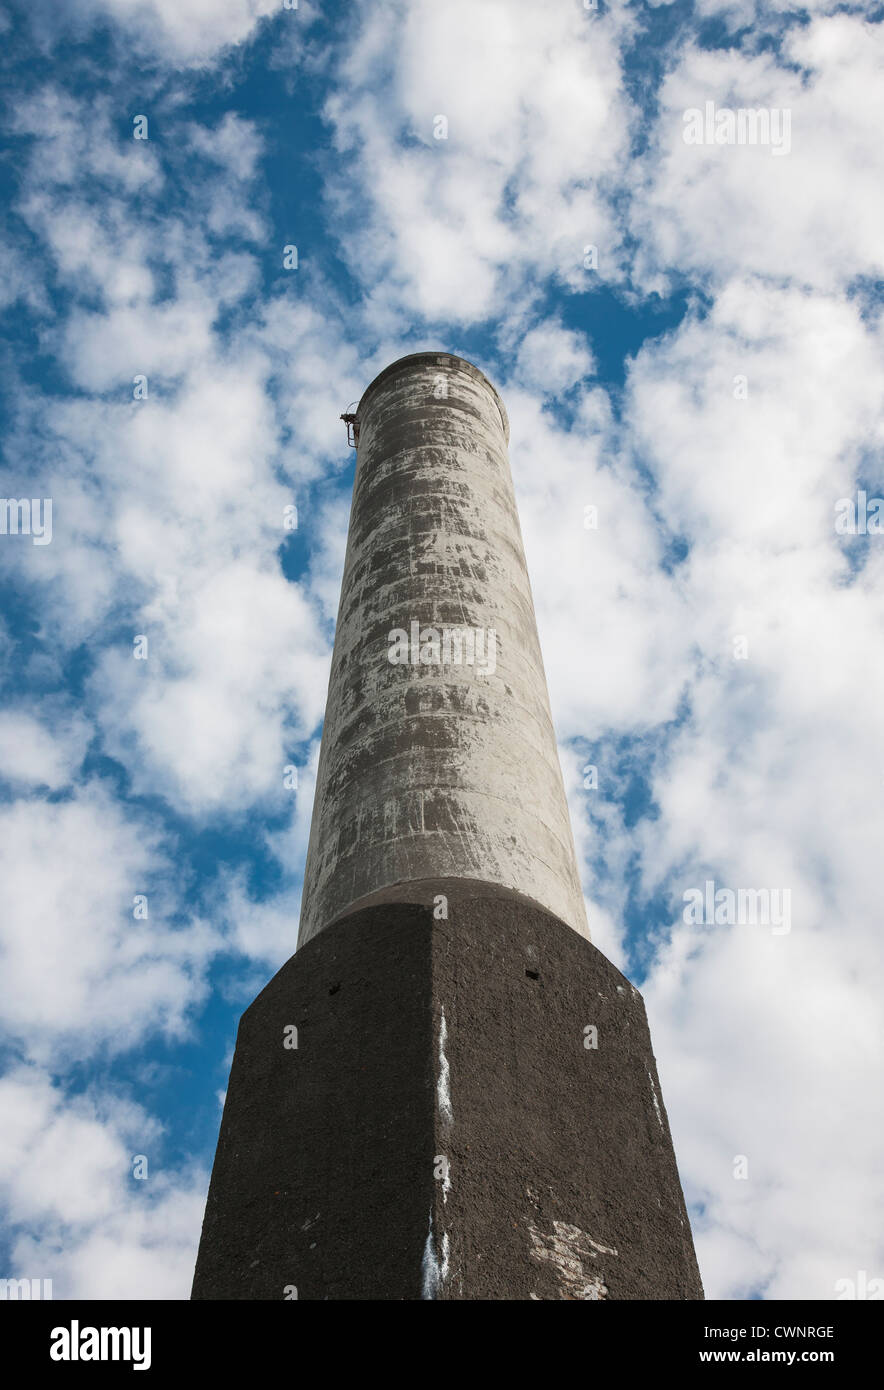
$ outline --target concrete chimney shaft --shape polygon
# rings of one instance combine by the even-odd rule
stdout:
[[[445,881],[449,896],[475,883],[496,884],[549,910],[578,933],[589,937],[507,453],[508,421],[496,389],[473,364],[448,353],[418,353],[391,364],[368,386],[357,409],[357,468],[303,893],[299,947],[353,908],[404,899],[420,900],[420,885]]]

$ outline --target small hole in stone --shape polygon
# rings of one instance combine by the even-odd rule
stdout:
[[[340,983],[336,983],[329,988],[329,995],[332,995],[338,992],[340,988]]]
[[[535,971],[530,969],[526,969],[526,977],[527,977],[533,980],[539,980],[539,971]]]

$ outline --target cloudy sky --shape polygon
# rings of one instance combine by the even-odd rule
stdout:
[[[512,463],[593,938],[643,990],[708,1296],[826,1299],[883,1272],[880,872],[884,828],[884,537],[843,526],[844,500],[883,495],[884,11],[828,0],[630,0],[379,0],[356,4],[236,0],[15,0],[1,9],[5,226],[0,243],[4,497],[52,499],[52,535],[0,534],[0,846],[2,993],[0,1000],[0,1275],[52,1278],[56,1297],[187,1298],[238,1015],[293,949],[354,462],[339,417],[381,367],[408,351],[440,347],[476,361],[500,388],[510,414]],[[719,888],[788,890],[789,926],[685,922],[685,894],[710,880]],[[773,112],[780,143],[686,143],[685,111]]]

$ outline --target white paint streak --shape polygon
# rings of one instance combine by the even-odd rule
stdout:
[[[605,1254],[618,1255],[618,1251],[614,1248],[605,1246],[594,1241],[583,1232],[583,1238],[596,1252]],[[578,1228],[566,1228],[571,1230],[575,1230]]]
[[[663,1123],[662,1116],[654,1082],[649,1071],[648,1076],[651,1088],[653,1102],[658,1121],[662,1130],[664,1128]]]
[[[585,1269],[584,1260],[597,1260],[600,1253],[617,1257],[617,1250],[594,1241],[576,1226],[554,1221],[554,1234],[550,1235],[529,1224],[532,1242],[532,1258],[552,1266],[560,1283],[560,1298],[587,1301],[603,1301],[609,1294],[603,1273]]]
[[[436,1249],[433,1227],[433,1213],[430,1209],[429,1226],[422,1259],[422,1300],[436,1300],[448,1276],[449,1268],[449,1240],[447,1232],[442,1236],[442,1257],[440,1262]]]
[[[440,1117],[446,1127],[453,1124],[453,1113],[450,1095],[450,1076],[449,1065],[446,1053],[447,1035],[447,1024],[443,1007],[441,1014],[439,1033],[439,1068],[437,1082],[437,1104]]]

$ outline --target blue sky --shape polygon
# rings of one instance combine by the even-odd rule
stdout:
[[[4,884],[0,1193],[4,1273],[53,1279],[57,1296],[187,1297],[237,1016],[293,948],[354,463],[339,416],[388,361],[428,346],[463,354],[489,372],[509,409],[513,470],[593,938],[644,991],[706,1287],[711,1297],[833,1298],[839,1281],[882,1273],[880,1202],[878,859],[884,784],[880,556],[875,537],[835,533],[836,500],[882,489],[882,9],[724,0],[668,4],[384,3],[283,8],[277,0],[76,0],[10,3],[3,13],[3,195],[9,212],[0,247],[4,496],[53,499],[52,543],[0,535],[0,869]],[[710,879],[724,887],[789,888],[792,929],[684,923],[684,892]],[[684,143],[684,113],[706,104],[790,112],[790,146]],[[132,1178],[132,1154],[148,1154],[149,1179]],[[285,765],[299,767],[298,792],[283,788]],[[748,1155],[749,1180],[733,1179],[735,1156]],[[132,918],[136,894],[148,896],[148,920]],[[599,789],[582,785],[587,763],[599,767]],[[295,503],[299,529],[285,532],[284,508]]]

